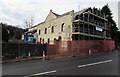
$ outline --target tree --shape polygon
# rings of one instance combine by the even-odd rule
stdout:
[[[6,28],[4,27],[2,27],[2,41],[7,42],[9,42],[7,41],[11,38],[10,37]]]
[[[93,9],[93,13],[98,15],[98,9],[94,7]]]
[[[112,15],[111,11],[107,3],[104,7],[103,5],[102,11],[105,15],[107,18],[108,20],[108,18],[112,19],[113,18]]]
[[[104,7],[103,5],[102,12],[103,13],[104,13],[106,18],[108,21],[110,26],[111,34],[111,38],[116,41],[118,35],[117,34],[118,27],[117,29],[116,24],[114,20],[113,21],[113,17],[110,9],[107,3]]]
[[[32,19],[28,20],[25,20],[24,24],[25,22],[25,28],[29,28],[33,26],[34,22],[34,20]]]
[[[2,41],[7,42],[8,42],[9,39],[21,39],[21,35],[25,32],[25,29],[15,27],[11,25],[9,25],[5,23],[2,23],[1,21],[0,26],[2,26]]]

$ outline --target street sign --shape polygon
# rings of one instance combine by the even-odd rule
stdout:
[[[103,29],[102,28],[96,27],[97,32],[98,31],[101,31],[102,33]]]
[[[24,42],[33,43],[34,41],[34,36],[32,35],[28,35],[30,34],[26,35],[28,34],[24,35]]]

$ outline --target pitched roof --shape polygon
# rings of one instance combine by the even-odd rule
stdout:
[[[57,18],[59,15],[60,17],[60,15],[53,12],[52,11],[51,9],[48,15],[45,20],[46,21],[47,21]]]
[[[62,16],[53,12],[52,13],[58,17],[58,16]]]
[[[30,28],[38,27],[37,26],[43,23],[45,23],[45,21],[48,21],[59,17],[63,16],[72,12],[74,12],[74,10],[67,12],[61,15],[58,14],[53,12],[51,9],[50,11],[44,22],[42,22]]]

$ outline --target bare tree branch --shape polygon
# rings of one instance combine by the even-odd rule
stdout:
[[[33,26],[34,22],[34,20],[32,19],[28,20],[25,20],[24,22],[25,24],[25,28],[29,28]]]

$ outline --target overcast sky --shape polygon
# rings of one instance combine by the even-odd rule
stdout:
[[[73,10],[76,12],[85,8],[92,7],[102,8],[102,7],[107,4],[111,7],[110,8],[112,11],[115,22],[118,23],[118,1],[120,0],[0,0],[0,22],[5,22],[5,23],[20,27],[22,27],[23,28],[25,24],[24,23],[25,20],[32,19],[34,20],[34,25],[35,25],[43,21],[44,21],[48,14],[51,8],[53,11],[54,12],[60,14],[66,13],[67,12]]]

